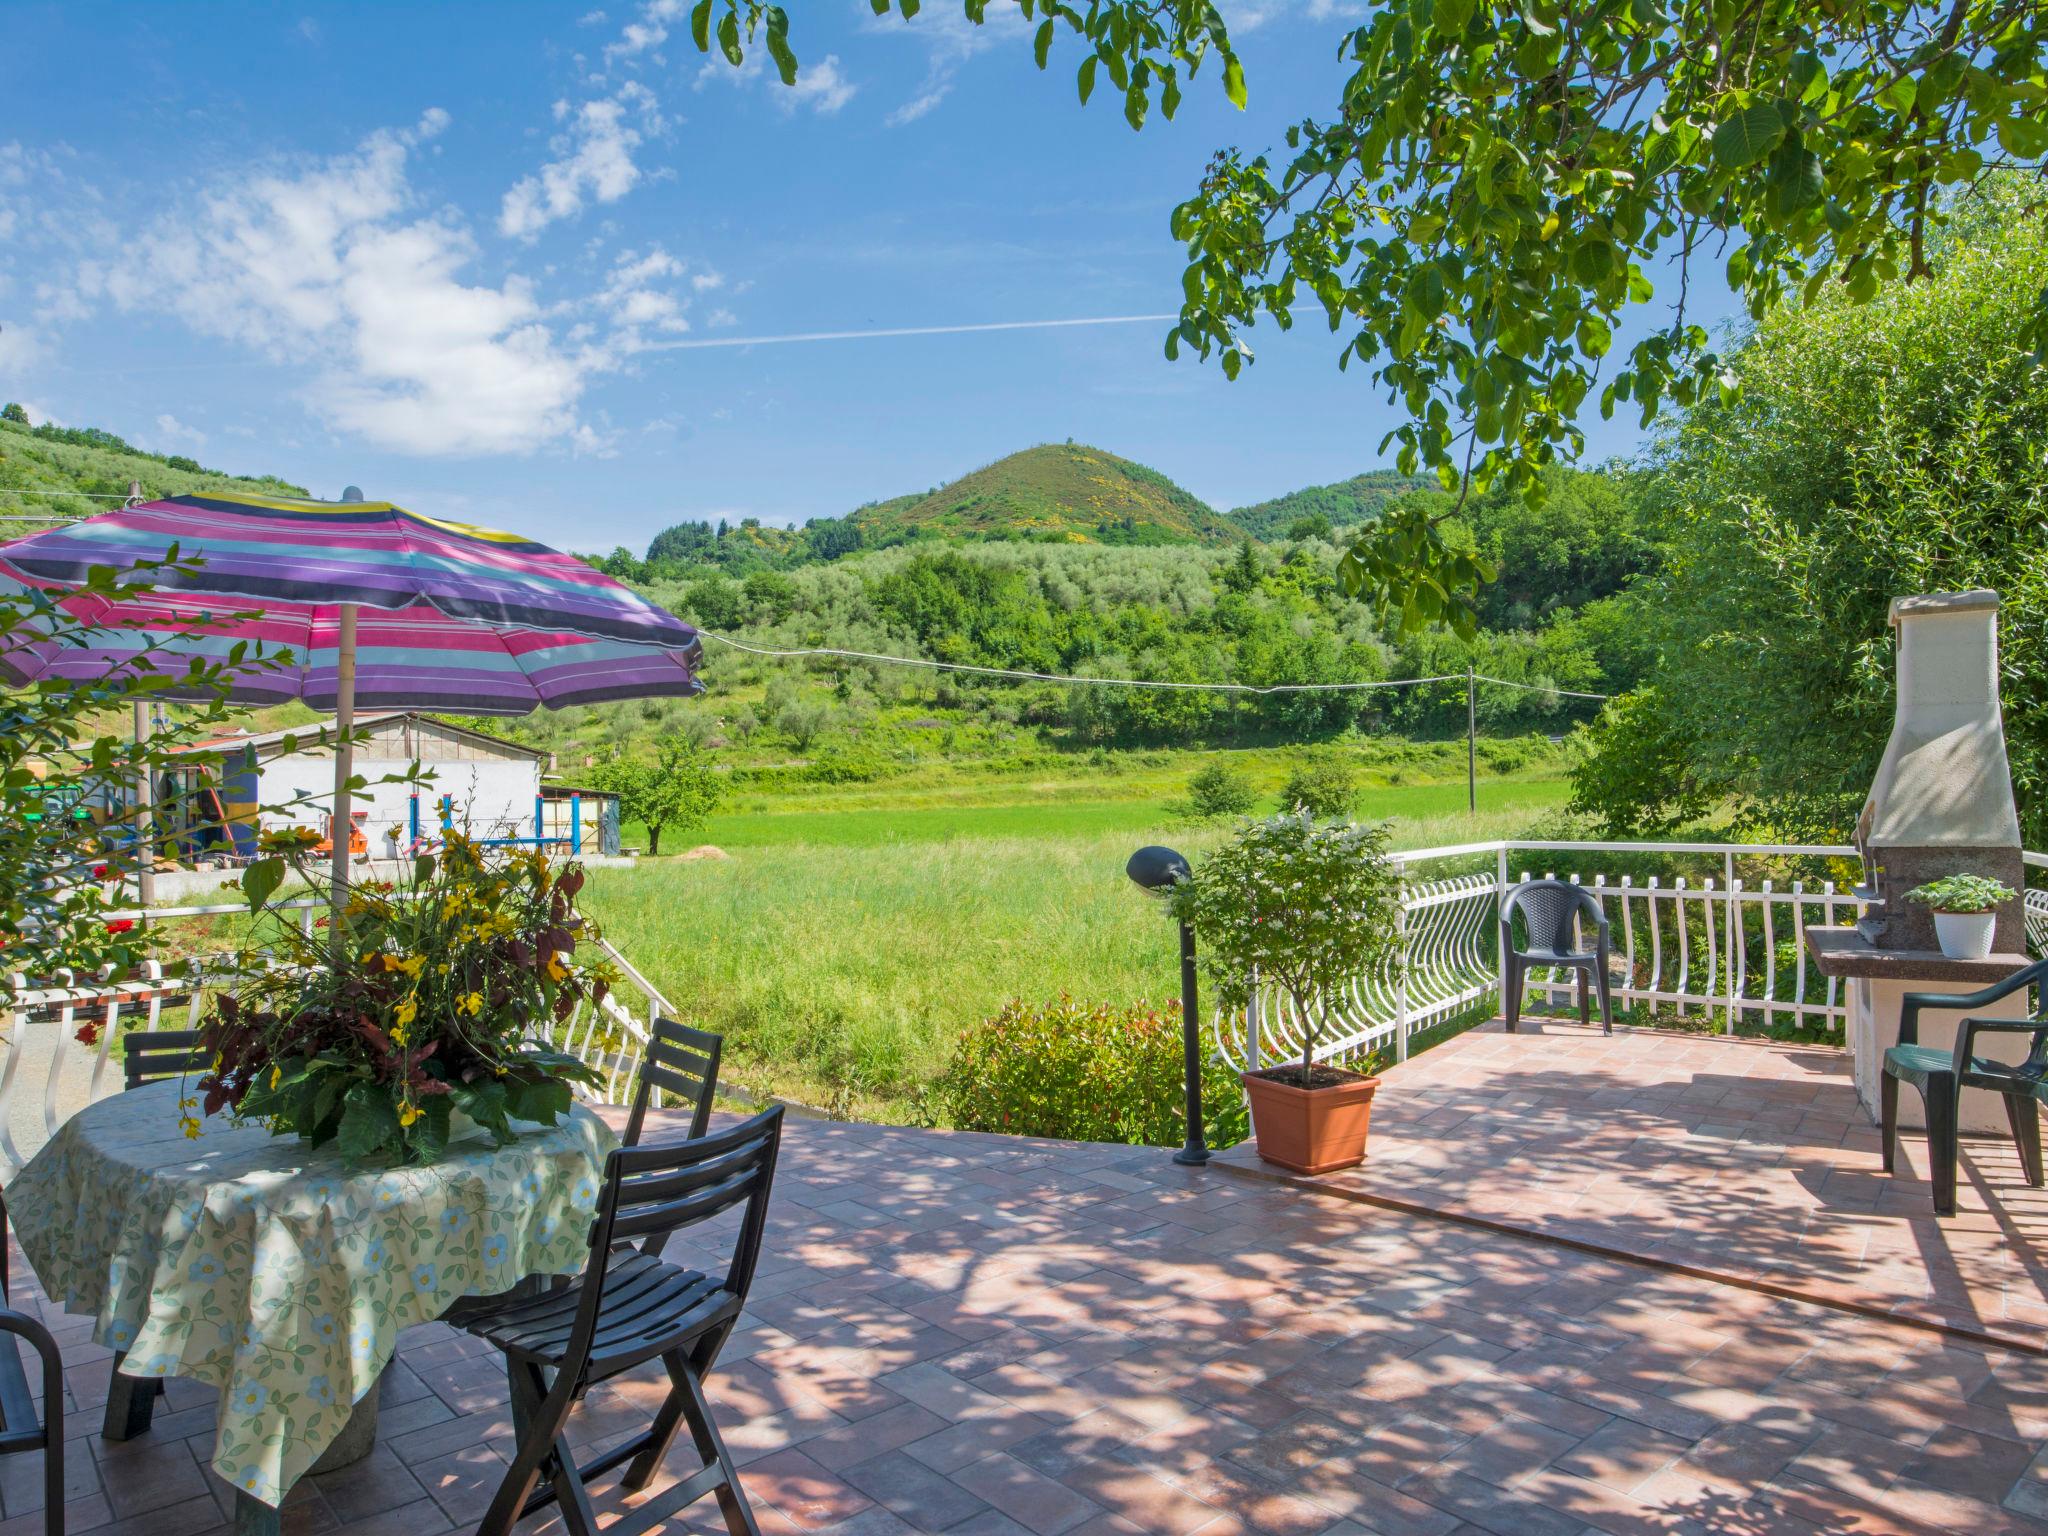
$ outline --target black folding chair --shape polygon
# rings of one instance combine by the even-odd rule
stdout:
[[[0,1335],[6,1338],[0,1345],[0,1455],[40,1449],[44,1454],[44,1523],[47,1536],[64,1536],[65,1481],[63,1466],[63,1386],[61,1353],[52,1335],[41,1322],[11,1307],[4,1196],[0,1196]],[[44,1418],[39,1420],[16,1339],[26,1339],[40,1358]]]
[[[133,1030],[122,1036],[124,1090],[130,1090],[163,1080],[206,1073],[212,1066],[212,1056],[200,1048],[201,1031],[192,1030]]]
[[[536,1297],[515,1297],[462,1325],[506,1355],[517,1445],[512,1465],[477,1529],[478,1536],[505,1536],[528,1513],[556,1501],[572,1536],[599,1536],[586,1480],[629,1462],[622,1485],[636,1491],[652,1480],[680,1427],[687,1424],[702,1468],[606,1528],[604,1536],[640,1536],[708,1493],[715,1493],[731,1536],[760,1536],[730,1455],[716,1427],[702,1385],[741,1314],[759,1260],[784,1111],[778,1106],[729,1129],[697,1139],[614,1151],[608,1157],[584,1275],[568,1286]],[[647,1431],[579,1466],[563,1433],[570,1413],[590,1387],[657,1358],[666,1366],[670,1390]],[[730,1262],[722,1279],[666,1262],[658,1255],[674,1232],[744,1205]]]
[[[693,1140],[706,1134],[713,1105],[722,1052],[722,1036],[687,1026],[667,1017],[657,1017],[639,1072],[623,1141],[628,1148],[638,1144],[655,1088],[683,1097],[692,1109],[688,1135]]]
[[[1612,1033],[1613,1021],[1608,967],[1610,957],[1609,924],[1599,900],[1582,887],[1565,881],[1550,879],[1526,882],[1509,892],[1500,910],[1500,948],[1505,971],[1503,1000],[1507,1032],[1518,1031],[1527,972],[1540,967],[1575,971],[1581,1025],[1590,1024],[1588,981],[1597,987],[1604,1033]],[[1577,918],[1590,918],[1596,940],[1590,953],[1579,945]],[[1513,944],[1512,925],[1516,911],[1522,914],[1528,937],[1527,947],[1518,951]]]
[[[122,1036],[124,1092],[162,1081],[203,1074],[212,1068],[212,1056],[200,1048],[200,1030],[136,1030]],[[166,1390],[162,1378],[139,1378],[127,1375],[119,1369],[126,1352],[116,1351],[111,1364],[109,1391],[103,1411],[102,1436],[109,1441],[124,1441],[148,1430],[157,1398]]]

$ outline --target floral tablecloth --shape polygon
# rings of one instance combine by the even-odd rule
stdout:
[[[532,1127],[502,1150],[483,1137],[455,1142],[441,1162],[421,1168],[346,1169],[331,1147],[318,1152],[257,1127],[210,1119],[197,1140],[180,1131],[179,1084],[173,1080],[101,1100],[70,1119],[6,1190],[8,1213],[44,1289],[73,1312],[95,1316],[97,1341],[128,1353],[123,1370],[140,1376],[185,1376],[219,1386],[223,1400],[212,1466],[229,1483],[274,1506],[342,1429],[357,1398],[374,1388],[403,1328],[439,1317],[460,1296],[501,1292],[526,1275],[581,1270],[605,1156],[618,1140],[604,1123],[582,1108],[552,1128]]]

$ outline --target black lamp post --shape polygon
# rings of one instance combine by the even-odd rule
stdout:
[[[1175,1163],[1192,1166],[1206,1163],[1211,1155],[1204,1138],[1201,1092],[1201,1063],[1194,939],[1190,926],[1180,923],[1180,944],[1184,1061],[1186,1138],[1183,1148],[1173,1155]],[[1192,874],[1187,860],[1177,851],[1156,845],[1139,848],[1128,861],[1126,873],[1138,886],[1153,892],[1165,891]]]

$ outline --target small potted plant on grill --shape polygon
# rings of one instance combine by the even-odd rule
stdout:
[[[1998,906],[2015,899],[2019,894],[1996,879],[1972,874],[1955,874],[1924,884],[1908,892],[1905,899],[1931,908],[1941,953],[1951,959],[1981,959],[1991,954]]]
[[[1400,875],[1385,857],[1388,832],[1384,824],[1320,823],[1305,809],[1242,825],[1233,840],[1207,857],[1168,894],[1172,913],[1195,930],[1205,968],[1225,1009],[1243,1012],[1262,990],[1284,993],[1300,1036],[1300,1059],[1243,1073],[1259,1155],[1293,1171],[1314,1174],[1357,1165],[1364,1157],[1372,1101],[1378,1085],[1376,1054],[1362,1060],[1363,1073],[1317,1059],[1325,1025],[1354,981],[1366,975],[1391,982],[1400,963]]]

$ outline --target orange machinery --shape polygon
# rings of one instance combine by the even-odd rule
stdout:
[[[365,810],[351,811],[349,837],[349,854],[351,858],[367,857],[368,845],[365,828],[369,812]],[[314,853],[331,855],[333,851],[333,816],[329,814],[327,835],[315,845]]]

